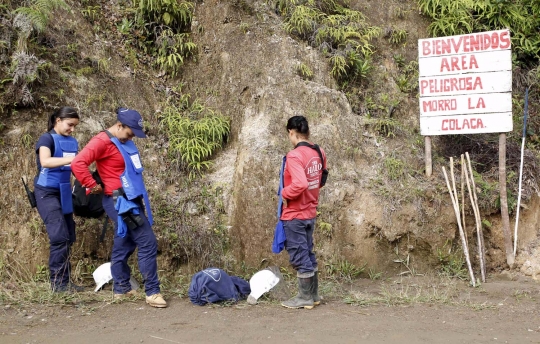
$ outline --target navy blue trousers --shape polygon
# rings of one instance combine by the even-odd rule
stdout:
[[[75,223],[73,219],[73,214],[64,215],[62,211],[59,190],[49,188],[45,188],[35,185],[34,191],[36,199],[37,209],[45,224],[49,239],[50,247],[49,264],[51,287],[56,290],[59,287],[65,286],[69,283],[71,270],[70,257],[70,253],[71,245],[76,241],[75,227]]]
[[[317,268],[318,264],[314,253],[313,252],[313,234],[315,226],[315,219],[302,220],[296,219],[281,222],[283,222],[286,238],[285,247],[289,255],[289,262],[297,272],[299,277],[312,277]]]
[[[114,282],[113,287],[114,293],[119,294],[123,294],[131,290],[131,286],[129,282],[131,270],[128,264],[128,260],[132,253],[138,248],[138,261],[139,269],[144,279],[145,289],[146,296],[149,296],[160,292],[160,286],[157,271],[157,240],[150,224],[145,214],[141,211],[141,216],[144,220],[144,224],[132,230],[128,230],[126,236],[122,238],[117,233],[117,220],[118,214],[114,206],[113,197],[105,195],[102,202],[104,208],[108,216],[114,223],[114,240],[111,258],[111,270]]]

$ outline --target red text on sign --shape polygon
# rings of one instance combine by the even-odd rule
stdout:
[[[470,34],[472,35],[464,35],[457,37],[451,37],[426,40],[422,41],[422,57],[426,57],[432,55],[445,55],[456,54],[462,52],[471,52],[491,50],[501,50],[510,48],[511,42],[509,34],[509,31],[499,31],[501,32]]]
[[[483,121],[479,118],[472,118],[468,119],[445,119],[440,123],[442,123],[441,128],[442,131],[456,131],[468,129],[480,129],[484,128]]]
[[[486,106],[483,98],[481,96],[479,99],[478,97],[477,104],[475,105],[473,105],[471,101],[471,98],[468,98],[468,108],[471,109],[482,108],[486,108]]]
[[[478,68],[478,64],[475,55],[464,55],[459,57],[444,57],[441,62],[440,72],[451,71],[462,71],[471,69]]]
[[[455,77],[436,79],[424,79],[420,81],[421,94],[425,94],[427,90],[430,93],[455,92],[464,91],[479,90],[483,89],[481,77]]]
[[[457,103],[456,99],[442,99],[440,100],[435,100],[427,101],[423,100],[422,103],[423,108],[423,112],[441,111],[445,111],[456,110],[457,108]]]

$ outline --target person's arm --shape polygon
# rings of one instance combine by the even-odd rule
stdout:
[[[73,156],[67,157],[52,157],[51,150],[45,146],[41,146],[39,149],[39,156],[40,162],[42,167],[47,168],[53,168],[62,166],[70,164],[74,158]]]
[[[96,137],[94,137],[72,161],[71,166],[72,171],[75,176],[83,186],[92,190],[92,193],[99,193],[102,187],[95,181],[90,172],[89,166],[105,153],[106,149],[106,145],[104,141]]]
[[[294,200],[304,192],[308,187],[308,182],[305,173],[304,168],[299,158],[294,156],[290,156],[292,157],[287,157],[287,163],[286,168],[291,176],[291,184],[283,188],[282,193],[282,198],[286,200]]]

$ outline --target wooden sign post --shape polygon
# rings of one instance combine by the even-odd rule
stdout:
[[[425,136],[426,175],[431,176],[431,136],[436,135],[492,133],[505,133],[513,130],[512,111],[512,67],[510,30],[497,30],[456,36],[422,39],[418,41],[419,61],[420,122],[421,134]],[[501,208],[507,262],[511,267],[514,261],[511,243],[511,234],[509,228],[508,210],[503,191],[506,197],[506,186],[505,157],[500,153],[500,174],[504,173],[504,178],[500,175]],[[506,134],[501,134],[501,143]]]

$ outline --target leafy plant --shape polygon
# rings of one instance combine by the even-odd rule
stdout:
[[[357,78],[365,78],[371,68],[369,59],[373,52],[372,40],[380,35],[380,28],[368,26],[362,13],[345,7],[332,0],[316,2],[312,1],[298,2],[294,0],[279,0],[277,6],[278,10],[284,18],[284,27],[286,31],[308,41],[310,45],[318,48],[330,57],[331,71],[332,75],[344,84]]]
[[[53,11],[62,8],[67,9],[69,8],[66,3],[62,0],[33,0],[30,6],[26,7],[21,7],[15,10],[15,12],[22,15],[28,19],[32,27],[39,33],[43,32],[48,23],[51,18]]]
[[[133,22],[127,18],[124,17],[121,22],[122,23],[117,24],[116,26],[118,30],[121,34],[125,35],[129,34],[132,28],[133,24]]]
[[[399,159],[391,157],[387,157],[384,161],[384,167],[389,178],[389,179],[394,180],[400,179],[404,174],[405,169],[405,165],[403,161]]]
[[[81,10],[81,14],[91,22],[94,22],[98,16],[99,12],[101,9],[101,7],[99,6],[87,6],[85,9]]]
[[[190,27],[192,18],[194,6],[193,3],[187,1],[169,0],[138,0],[138,15],[145,19],[146,22],[165,25],[170,28],[178,28],[180,30]]]
[[[193,55],[196,50],[196,44],[191,41],[190,35],[182,33],[176,35],[172,30],[168,29],[162,32],[162,34],[155,43],[159,46],[156,63],[163,71],[168,72],[174,77],[179,73],[184,62],[184,58]]]
[[[242,31],[245,35],[249,30],[249,24],[245,22],[242,22],[240,25],[241,32]]]
[[[329,238],[331,238],[333,234],[333,229],[332,224],[322,221],[318,221],[318,227],[322,234]]]
[[[439,261],[440,267],[440,273],[445,276],[465,280],[468,278],[468,274],[467,270],[465,266],[465,262],[462,251],[458,250],[458,251],[453,250],[451,242],[447,241],[442,248],[437,248],[437,256]]]
[[[356,266],[345,259],[340,259],[336,260],[332,260],[328,263],[325,264],[326,273],[329,275],[335,276],[346,279],[350,280],[355,278],[359,276],[365,269],[366,264],[360,267]]]
[[[406,30],[402,29],[397,29],[399,30],[392,30],[389,39],[391,43],[396,45],[401,43],[405,42],[408,36],[408,32]]]
[[[212,166],[211,157],[223,144],[227,139],[230,129],[230,122],[228,118],[204,106],[197,101],[189,103],[189,96],[184,95],[179,105],[170,105],[165,109],[160,117],[162,127],[165,131],[169,139],[169,155],[173,158],[173,162],[179,163],[189,170],[191,179],[199,175],[205,170]]]
[[[297,70],[298,73],[303,79],[310,80],[312,79],[314,75],[312,70],[306,64],[302,63],[298,65]]]

